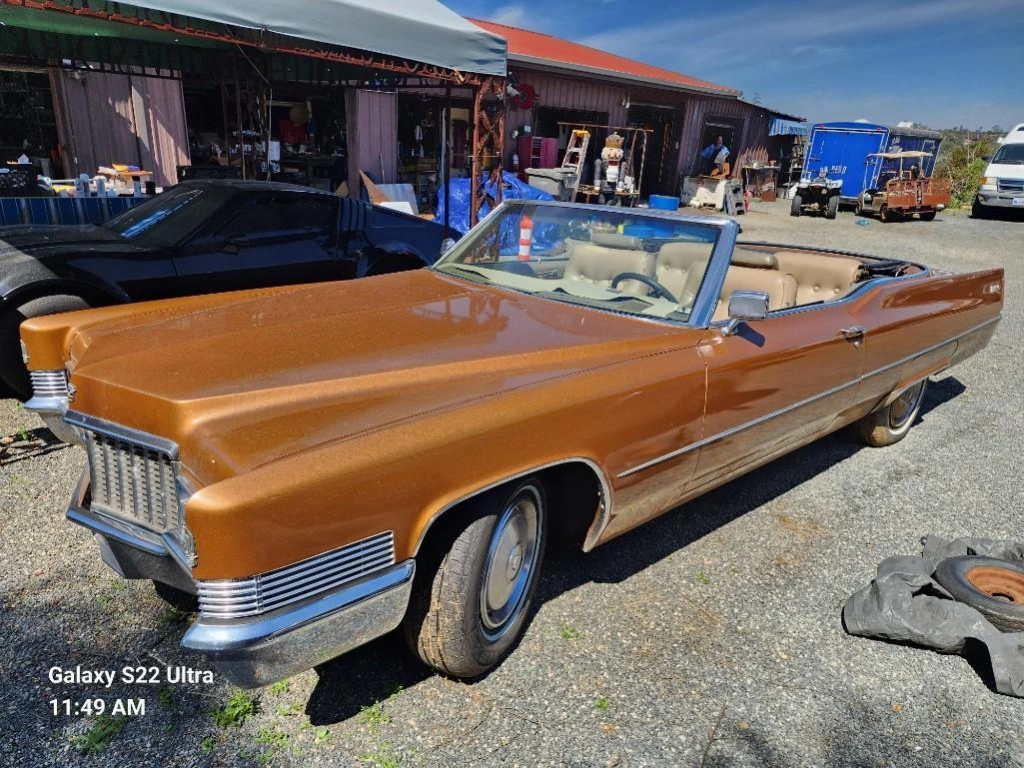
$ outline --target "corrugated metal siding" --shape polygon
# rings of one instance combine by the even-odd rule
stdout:
[[[148,141],[143,146],[141,168],[154,171],[157,186],[167,186],[177,182],[177,166],[190,164],[187,148],[187,129],[180,81],[165,79],[132,77],[133,88],[141,98],[142,108],[145,119]]]
[[[516,70],[520,83],[531,84],[538,95],[534,107],[600,112],[608,114],[610,125],[625,125],[626,110],[622,103],[628,97],[628,89],[617,85],[579,78],[563,77],[537,71],[525,70]],[[512,138],[512,131],[524,125],[534,125],[533,110],[526,110],[509,108],[506,121],[505,154],[507,158],[513,150],[515,142]]]
[[[187,134],[180,81],[92,71],[76,78],[63,71],[58,79],[66,128],[68,166],[73,175],[84,173],[94,176],[99,166],[116,163],[133,164],[154,173],[154,179],[160,187],[176,182],[176,165],[188,163]]]
[[[701,148],[700,143],[705,120],[715,117],[719,117],[741,122],[742,127],[738,139],[730,149],[733,159],[737,158],[747,147],[767,145],[770,114],[760,107],[735,100],[710,97],[694,97],[687,102],[683,129],[680,139],[680,148],[678,170],[679,175],[691,172],[694,160]]]
[[[349,159],[349,186],[353,196],[359,191],[359,170],[364,171],[381,183],[397,183],[397,94],[350,89],[346,93],[346,119],[350,152]],[[383,163],[383,179],[379,177]]]

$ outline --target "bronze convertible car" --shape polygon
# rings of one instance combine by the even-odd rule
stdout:
[[[85,443],[89,461],[67,515],[96,534],[104,561],[125,578],[153,579],[165,598],[198,597],[198,617],[181,641],[242,686],[261,686],[320,663],[399,626],[422,661],[453,676],[474,677],[496,665],[523,631],[546,547],[573,542],[588,550],[700,494],[838,428],[851,424],[872,446],[893,444],[907,433],[919,412],[927,379],[984,348],[997,326],[1004,296],[1001,269],[955,275],[901,260],[763,244],[736,244],[737,226],[731,220],[554,203],[514,202],[500,206],[433,268],[346,283],[298,286],[108,308],[29,320],[20,329],[37,396],[28,405],[42,412],[61,413]]]

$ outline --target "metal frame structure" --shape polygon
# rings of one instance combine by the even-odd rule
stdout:
[[[309,58],[407,77],[428,78],[445,84],[472,88],[474,92],[473,107],[473,133],[471,165],[475,187],[471,202],[470,223],[476,224],[481,206],[487,197],[486,184],[481,176],[487,158],[496,159],[490,178],[500,180],[504,141],[506,82],[504,77],[458,71],[407,59],[334,45],[312,45],[300,40],[297,45],[286,45],[287,38],[260,30],[254,30],[254,36],[233,34],[231,28],[225,27],[223,31],[197,26],[193,19],[175,14],[164,14],[162,23],[146,16],[134,17],[122,13],[119,5],[113,5],[114,11],[95,10],[84,4],[65,4],[56,0],[0,0],[3,5],[79,17],[181,35],[235,47],[244,56],[242,46],[269,53]],[[501,184],[497,183],[496,202],[501,202]],[[132,66],[124,62],[108,62],[113,66]]]

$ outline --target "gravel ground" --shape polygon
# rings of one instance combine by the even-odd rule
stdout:
[[[1018,463],[1024,422],[1018,392],[1024,357],[1017,332],[1024,332],[1024,222],[981,221],[950,212],[929,223],[855,225],[855,217],[791,219],[782,202],[760,205],[741,219],[745,239],[791,242],[907,257],[956,272],[997,265],[1007,268],[1007,307],[995,339],[985,352],[939,378],[929,390],[921,421],[901,444],[885,450],[864,449],[844,435],[833,436],[785,457],[587,555],[559,552],[546,565],[537,612],[520,646],[498,670],[473,686],[425,673],[393,635],[248,699],[236,696],[224,681],[153,685],[53,683],[47,673],[52,666],[108,670],[181,664],[205,670],[202,659],[182,654],[176,646],[188,618],[166,608],[146,583],[121,581],[103,567],[88,534],[64,521],[62,511],[84,461],[80,450],[52,444],[34,419],[9,400],[0,405],[0,504],[5,534],[0,541],[0,763],[11,765],[132,765],[621,766],[1024,766],[1023,702],[991,693],[965,659],[847,636],[840,627],[840,608],[886,555],[918,552],[920,535],[1019,537],[1022,505]],[[144,699],[146,714],[111,721],[52,713],[50,700],[103,698],[110,713],[116,699]],[[84,758],[79,748],[106,747]]]

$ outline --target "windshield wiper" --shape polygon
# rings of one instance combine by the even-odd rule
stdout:
[[[450,269],[456,270],[473,275],[482,279],[483,281],[490,282],[491,278],[487,275],[477,270],[458,265],[452,264],[450,265],[446,264],[436,268],[440,271],[444,271]]]

